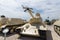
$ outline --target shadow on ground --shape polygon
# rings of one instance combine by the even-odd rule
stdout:
[[[7,37],[17,34],[15,33],[7,33],[6,36]],[[4,34],[0,32],[0,36],[3,36],[4,38]]]
[[[47,40],[53,40],[52,35],[50,30],[48,30],[47,33]]]

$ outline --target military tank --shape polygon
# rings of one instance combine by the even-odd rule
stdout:
[[[7,28],[8,30],[9,28],[9,33],[13,33],[17,27],[18,27],[25,24],[25,21],[21,19],[15,18],[6,18],[3,14],[0,18],[0,32],[2,33],[3,30]]]
[[[22,36],[33,36],[33,37],[38,37],[43,39],[46,39],[46,32],[47,32],[47,29],[46,26],[43,24],[42,19],[40,18],[40,15],[37,13],[37,15],[38,17],[35,17],[32,15],[32,8],[28,8],[28,7],[23,7],[26,10],[23,12],[28,11],[32,18],[28,21],[28,23],[25,24],[26,24],[20,27],[18,27],[17,29],[22,29],[19,31],[20,37],[22,35]],[[40,19],[41,19],[41,20]]]
[[[60,20],[57,20],[54,24],[54,29],[57,34],[60,35]]]

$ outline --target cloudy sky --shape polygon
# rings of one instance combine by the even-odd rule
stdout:
[[[30,18],[30,14],[29,16],[28,12],[24,12],[23,7],[22,9],[22,5],[33,8],[33,11],[36,12],[32,14],[36,14],[38,11],[40,13],[42,18],[44,19],[48,19],[46,18],[49,17],[49,19],[60,19],[60,0],[0,0],[0,15],[5,15],[6,17],[15,18],[29,19]]]

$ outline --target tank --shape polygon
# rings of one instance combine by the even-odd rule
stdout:
[[[24,7],[25,10],[26,8],[25,12],[27,10],[32,18],[27,22],[29,23],[26,23],[26,24],[22,26],[17,28],[18,31],[20,28],[19,35],[20,33],[20,37],[21,35],[24,36],[29,36],[38,37],[44,39],[46,38],[46,34],[47,30],[46,26],[44,27],[42,22],[41,24],[42,20],[40,20],[40,17],[35,17],[33,16],[31,8]]]
[[[60,35],[60,20],[57,20],[54,24],[54,29],[57,34]]]
[[[6,18],[3,14],[0,18],[0,31],[1,33],[4,29],[8,28],[10,33],[14,33],[12,32],[18,27],[25,24],[25,21],[21,19],[15,18]]]

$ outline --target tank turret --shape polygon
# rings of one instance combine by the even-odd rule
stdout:
[[[28,11],[32,18],[30,19],[29,23],[32,24],[40,24],[44,26],[45,28],[44,22],[43,24],[42,19],[39,13],[36,13],[36,17],[35,18],[33,14],[32,13],[32,11],[33,13],[32,8],[27,7],[23,7],[24,10],[25,8],[24,12]]]

